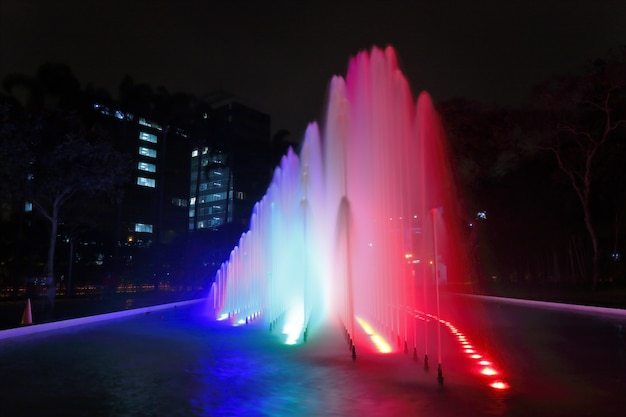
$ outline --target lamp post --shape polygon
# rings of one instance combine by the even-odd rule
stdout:
[[[440,308],[439,285],[438,251],[437,241],[436,215],[441,213],[441,208],[431,208],[432,222],[433,243],[434,259],[434,267],[435,285],[436,299],[437,321],[437,338],[438,360],[438,382],[442,387],[444,379],[442,371],[441,356],[441,327]]]

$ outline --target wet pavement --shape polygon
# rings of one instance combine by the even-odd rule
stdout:
[[[409,354],[374,355],[362,349],[353,363],[339,324],[334,323],[312,332],[306,345],[289,346],[280,343],[277,334],[257,323],[236,327],[206,318],[204,303],[52,332],[0,341],[0,416],[447,416],[623,416],[626,405],[626,350],[624,336],[625,318],[590,315],[524,307],[456,297],[445,302],[445,316],[472,341],[475,349],[494,359],[511,389],[503,391],[490,389],[449,331],[442,333],[442,362],[446,380],[443,389],[438,386],[434,368],[425,373],[420,361],[414,362]],[[435,354],[431,353],[431,366],[436,366]]]

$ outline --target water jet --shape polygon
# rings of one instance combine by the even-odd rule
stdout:
[[[360,53],[350,60],[346,77],[335,76],[331,78],[323,126],[313,122],[307,127],[299,156],[291,148],[276,169],[266,194],[254,207],[249,229],[216,274],[210,297],[216,316],[237,317],[259,311],[272,331],[280,327],[287,343],[302,343],[308,337],[308,329],[339,316],[353,354],[355,345],[376,351],[375,343],[389,344],[380,334],[394,334],[398,343],[378,351],[408,351],[408,340],[424,340],[424,368],[428,369],[428,327],[435,323],[439,329],[439,286],[465,280],[464,252],[461,247],[457,197],[452,179],[444,132],[429,95],[423,91],[415,101],[405,77],[399,69],[394,48],[375,48]],[[437,329],[438,359],[441,363],[441,335]]]

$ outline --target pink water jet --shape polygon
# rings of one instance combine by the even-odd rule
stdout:
[[[423,91],[415,102],[409,86],[398,66],[395,51],[388,47],[360,53],[350,61],[346,78],[336,76],[331,79],[323,129],[316,122],[308,125],[299,157],[291,150],[283,158],[264,197],[254,207],[250,230],[242,235],[238,245],[217,273],[209,300],[218,317],[240,322],[261,313],[265,323],[284,332],[288,344],[302,341],[305,330],[338,315],[356,345],[367,346],[372,334],[358,329],[359,323],[365,323],[383,333],[392,350],[412,348],[428,353],[428,323],[438,322],[438,284],[462,283],[470,279],[465,274],[465,252],[461,247],[458,207],[442,126],[428,94]]]

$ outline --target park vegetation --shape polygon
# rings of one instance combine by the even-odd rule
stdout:
[[[479,289],[496,283],[510,285],[554,285],[593,288],[626,284],[624,261],[624,214],[626,210],[626,98],[626,56],[622,49],[596,60],[571,75],[557,75],[537,87],[530,105],[508,109],[457,97],[438,103],[448,135],[465,218],[467,245],[474,261],[471,273]],[[54,279],[59,223],[64,225],[64,234],[69,237],[112,227],[83,214],[97,212],[100,201],[121,201],[131,170],[128,157],[116,150],[106,132],[87,110],[95,102],[113,103],[110,93],[88,86],[83,89],[66,65],[44,64],[35,77],[15,74],[4,79],[0,104],[0,285],[16,285],[19,278],[32,274],[28,266],[40,264],[48,277]],[[125,111],[152,116],[168,125],[183,126],[201,138],[211,126],[202,123],[203,104],[188,94],[174,94],[126,79],[122,81],[116,105]],[[47,236],[30,236],[27,222],[46,224]],[[31,204],[36,217],[28,217],[24,212],[24,202]]]

